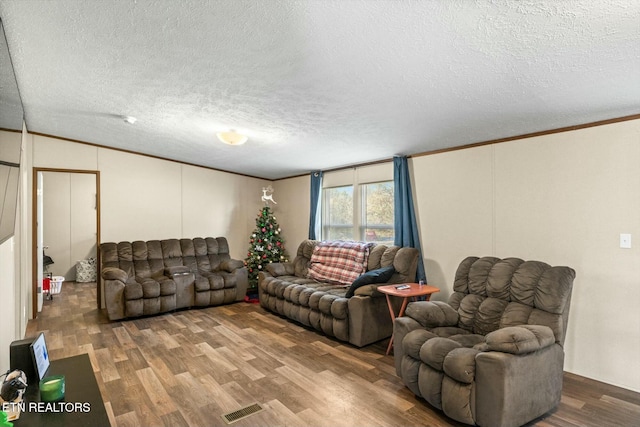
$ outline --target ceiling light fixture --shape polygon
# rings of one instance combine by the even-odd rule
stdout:
[[[241,145],[245,143],[249,138],[245,135],[240,134],[232,130],[225,132],[217,132],[216,134],[219,140],[224,143],[230,145]]]
[[[124,119],[124,121],[130,124],[134,124],[137,120],[138,119],[132,116],[125,116]]]

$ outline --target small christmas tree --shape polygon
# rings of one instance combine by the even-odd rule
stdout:
[[[257,292],[258,278],[258,273],[265,268],[267,264],[274,262],[287,262],[288,260],[285,250],[284,241],[281,236],[281,230],[276,221],[276,217],[273,215],[269,206],[264,206],[259,213],[256,222],[256,228],[250,238],[250,247],[244,263],[248,270],[249,284],[248,292]]]

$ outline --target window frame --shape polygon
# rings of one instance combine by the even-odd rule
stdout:
[[[322,192],[321,204],[322,208],[321,223],[321,234],[320,238],[323,240],[337,240],[329,236],[329,228],[352,228],[352,233],[351,238],[346,240],[361,241],[366,242],[366,229],[374,228],[394,231],[394,226],[393,222],[389,225],[376,225],[372,226],[366,224],[366,213],[364,209],[366,206],[364,187],[369,185],[391,183],[394,192],[393,180],[382,179],[380,180],[367,180],[367,182],[354,182],[350,184],[335,185],[323,187]],[[330,205],[328,201],[328,191],[339,188],[351,188],[353,200],[353,211],[351,224],[328,224],[326,221],[330,214]],[[394,233],[392,233],[391,243],[393,243]],[[391,209],[395,209],[392,204]]]
[[[354,221],[355,219],[352,213],[352,219],[350,224],[327,224],[326,219],[330,213],[330,205],[328,201],[328,191],[343,188],[352,188],[352,199],[353,206],[352,211],[355,212],[355,188],[351,185],[339,185],[337,186],[322,188],[322,199],[321,204],[322,208],[321,225],[321,240],[328,240],[328,230],[331,228],[350,228],[355,231],[356,225]]]
[[[372,225],[366,223],[366,198],[367,194],[363,190],[365,186],[390,183],[392,192],[395,192],[394,184],[393,180],[383,180],[385,181],[368,182],[359,184],[358,192],[360,193],[359,220],[358,229],[360,241],[367,242],[366,235],[366,229],[381,230],[391,230],[392,234],[390,242],[393,243],[395,236],[395,230],[394,223],[395,215],[393,202],[391,208],[392,219],[390,225],[378,224]],[[373,242],[378,242],[380,241],[373,240]]]

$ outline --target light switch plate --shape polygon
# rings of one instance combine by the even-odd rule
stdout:
[[[620,248],[627,248],[627,249],[631,248],[631,234],[620,234]]]

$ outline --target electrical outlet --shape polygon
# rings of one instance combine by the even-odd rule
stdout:
[[[620,248],[624,248],[628,249],[631,248],[631,234],[625,234],[620,234]]]

